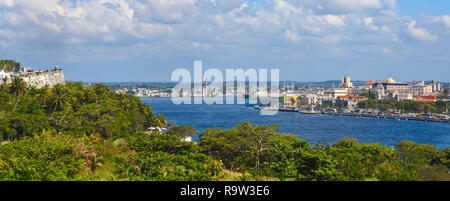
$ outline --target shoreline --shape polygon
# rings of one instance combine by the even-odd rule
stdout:
[[[346,113],[336,112],[316,111],[312,111],[300,110],[297,108],[279,108],[278,111],[281,112],[297,112],[303,114],[307,114],[314,115],[321,114],[339,116],[351,116],[359,118],[366,118],[389,119],[408,121],[420,121],[429,122],[446,123],[450,123],[450,119],[447,120],[443,119],[432,118],[420,117],[410,117],[396,116],[389,114],[382,115],[376,114],[366,114]],[[254,108],[260,110],[265,108],[263,108],[258,106],[254,107]]]

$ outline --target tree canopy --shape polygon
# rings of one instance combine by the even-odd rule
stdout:
[[[7,72],[16,72],[20,71],[21,67],[21,64],[13,60],[0,60],[0,71],[3,70]]]

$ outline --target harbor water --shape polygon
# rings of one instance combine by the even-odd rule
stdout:
[[[388,146],[394,146],[399,142],[403,140],[410,140],[422,144],[432,144],[442,149],[448,148],[450,144],[450,123],[398,120],[394,119],[360,118],[349,116],[343,116],[311,114],[302,114],[294,112],[279,112],[275,115],[271,116],[266,116],[260,115],[260,111],[244,105],[234,104],[233,105],[221,104],[208,105],[206,104],[187,104],[175,105],[170,98],[157,98],[141,98],[144,102],[151,106],[154,112],[164,114],[167,120],[173,121],[178,125],[189,125],[194,126],[200,131],[207,128],[213,128],[230,129],[244,121],[248,121],[253,124],[262,125],[270,125],[279,124],[280,133],[291,133],[297,135],[302,139],[307,140],[313,145],[319,143],[324,143],[331,144],[345,137],[350,137],[355,138],[364,143],[378,143]],[[199,140],[195,136],[193,140]]]

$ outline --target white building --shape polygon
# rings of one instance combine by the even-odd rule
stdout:
[[[438,83],[434,80],[433,79],[430,85],[432,86],[432,91],[435,92],[439,92],[441,91],[441,87],[440,83]]]
[[[332,97],[333,99],[337,99],[337,97],[341,96],[345,96],[350,95],[350,88],[334,88],[336,89],[326,90],[324,91],[324,95],[328,95]]]
[[[396,98],[398,101],[407,100],[413,100],[414,98],[412,93],[401,93],[397,94]]]
[[[425,85],[425,84],[423,81],[418,84],[414,85],[410,87],[410,93],[411,93],[416,96],[425,95],[431,94],[433,91],[433,85]]]

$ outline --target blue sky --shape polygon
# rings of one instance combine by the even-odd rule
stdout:
[[[449,14],[450,8],[450,2],[447,0],[397,0],[397,4],[399,9],[404,13],[411,16],[414,16],[421,13],[432,15],[442,15]]]
[[[12,58],[27,66],[35,68],[50,68],[56,64],[64,68],[67,79],[77,81],[168,81],[173,70],[177,68],[193,69],[193,60],[203,60],[204,68],[279,68],[281,79],[304,81],[318,81],[336,79],[346,73],[356,80],[382,80],[392,76],[401,81],[432,80],[450,81],[450,3],[446,0],[265,0],[84,0],[1,0],[0,5],[0,59]]]

